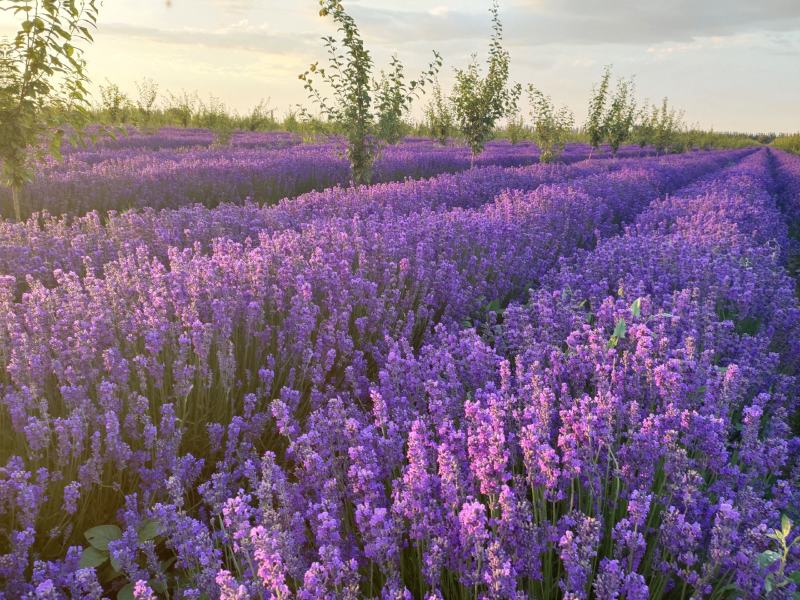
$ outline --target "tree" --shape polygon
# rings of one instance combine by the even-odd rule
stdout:
[[[659,154],[669,149],[676,150],[680,150],[679,143],[679,136],[684,127],[683,122],[683,112],[670,107],[668,102],[668,98],[664,97],[660,107],[652,106],[653,124],[652,144],[656,149]]]
[[[515,145],[521,141],[530,137],[530,132],[528,127],[525,122],[524,118],[518,111],[510,115],[509,114],[505,129],[505,134],[512,145]]]
[[[628,79],[621,78],[617,80],[613,93],[611,86],[611,66],[605,66],[600,83],[593,87],[592,97],[589,104],[589,111],[586,128],[592,150],[597,149],[602,142],[607,142],[612,150],[612,154],[616,156],[619,146],[632,137],[636,114],[636,105],[633,81]]]
[[[532,108],[531,113],[534,140],[540,150],[540,162],[546,163],[551,162],[560,156],[572,131],[574,124],[574,114],[565,106],[557,108],[550,97],[530,84],[527,91]]]
[[[425,110],[426,121],[432,137],[437,140],[440,145],[445,146],[453,132],[453,116],[449,106],[442,92],[438,79],[434,84],[432,92],[432,98]]]
[[[252,132],[264,129],[270,129],[275,128],[277,124],[275,118],[274,109],[270,108],[270,101],[262,99],[253,107],[249,113],[244,116],[244,125],[247,130]]]
[[[130,112],[131,106],[129,98],[121,89],[118,85],[107,80],[107,85],[100,85],[100,93],[101,99],[100,104],[100,108],[103,113],[105,118],[112,124],[124,124],[126,121]]]
[[[620,145],[630,139],[632,134],[636,112],[636,103],[634,95],[634,86],[632,80],[620,79],[617,84],[616,89],[604,121],[603,129],[605,134],[605,139],[611,148],[613,156],[616,156]]]
[[[198,98],[198,107],[196,117],[197,122],[199,126],[209,129],[214,136],[213,145],[218,147],[229,145],[234,132],[234,124],[226,106],[220,99],[210,94],[208,101],[206,102]]]
[[[645,99],[644,103],[637,111],[633,128],[632,140],[642,148],[652,143],[655,128],[655,119],[658,111],[652,111],[649,104],[649,100]]]
[[[320,0],[320,16],[331,17],[337,27],[340,38],[329,36],[322,38],[328,54],[328,68],[320,67],[319,62],[313,63],[300,77],[311,101],[316,104],[323,117],[343,128],[347,139],[347,156],[352,168],[352,181],[357,184],[367,183],[371,180],[372,167],[381,139],[394,139],[398,130],[398,124],[411,102],[437,74],[441,64],[441,57],[434,51],[434,60],[419,79],[405,82],[402,65],[396,57],[392,59],[390,70],[382,74],[377,83],[373,77],[373,61],[364,43],[355,20],[347,14],[340,0]],[[330,97],[326,97],[320,89],[320,84],[330,89]],[[310,121],[310,115],[304,109],[303,116]]]
[[[666,96],[660,105],[648,105],[647,103],[639,110],[634,128],[634,137],[642,148],[648,145],[654,146],[658,155],[667,150],[682,151],[689,140],[687,135],[685,140],[683,133],[685,129],[683,112],[670,107]]]
[[[146,77],[141,80],[135,82],[137,93],[136,105],[141,125],[145,129],[149,128],[153,117],[154,109],[158,97],[159,85],[153,80]]]
[[[174,116],[183,127],[188,127],[192,122],[196,114],[199,102],[196,92],[194,94],[190,94],[184,90],[180,94],[168,92],[169,99],[166,112]]]
[[[22,219],[21,192],[23,185],[33,177],[33,162],[48,152],[58,158],[65,137],[71,140],[79,139],[89,113],[86,66],[80,44],[93,42],[91,30],[96,26],[98,11],[96,0],[4,0],[4,10],[23,18],[14,38],[0,40],[0,156],[2,181],[11,188],[14,214],[17,220]]]
[[[492,17],[492,31],[488,60],[488,69],[485,77],[481,75],[475,56],[465,69],[457,69],[455,75],[456,80],[451,98],[457,127],[471,149],[473,163],[476,156],[482,152],[486,142],[492,135],[497,121],[515,111],[521,91],[520,84],[509,86],[510,55],[502,44],[502,24],[499,17],[499,4],[495,0],[489,10]]]
[[[432,83],[441,65],[441,60],[436,53],[436,59],[423,74],[420,79],[407,84],[405,80],[404,67],[395,54],[392,58],[390,64],[391,69],[387,72],[381,71],[380,79],[373,84],[377,114],[377,121],[376,136],[385,142],[391,144],[397,143],[403,136],[407,128],[403,118],[410,108],[412,98],[417,98],[419,92],[423,90],[426,83]]]
[[[586,129],[592,151],[597,149],[602,142],[605,136],[605,121],[606,107],[611,75],[611,70],[610,66],[605,66],[604,70],[599,84],[593,87],[592,94],[589,105],[589,112],[587,120]]]

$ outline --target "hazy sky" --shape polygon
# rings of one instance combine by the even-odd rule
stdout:
[[[591,84],[598,78],[604,64],[612,63],[617,74],[636,77],[639,96],[657,100],[666,95],[686,111],[687,121],[720,130],[800,131],[800,0],[504,0],[502,9],[514,80],[533,83],[575,111],[578,122],[583,122]],[[313,60],[325,58],[319,37],[332,31],[329,21],[320,17],[318,0],[172,0],[170,8],[164,0],[105,0],[95,43],[87,55],[91,75],[96,82],[108,79],[133,92],[133,82],[145,76],[155,79],[163,90],[197,90],[202,95],[214,94],[230,106],[243,111],[265,97],[282,113],[306,97],[297,76]],[[484,57],[489,29],[488,0],[345,0],[345,6],[355,16],[379,66],[395,51],[413,72],[422,68],[435,48],[446,58],[442,78],[446,85],[452,80],[452,67],[465,65],[473,51]],[[0,34],[9,30],[9,16],[0,16]]]

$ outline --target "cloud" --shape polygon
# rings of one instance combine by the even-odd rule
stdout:
[[[726,36],[755,31],[792,31],[800,28],[800,3],[796,0],[762,0],[758,3],[742,0],[672,0],[668,2],[646,2],[639,0],[522,0],[502,10],[502,19],[506,25],[508,42],[513,45],[532,46],[544,44],[654,44],[668,42],[690,42],[697,37]],[[362,5],[353,6],[352,11],[367,32],[388,43],[401,43],[407,40],[435,42],[449,42],[486,36],[489,29],[488,15],[483,12],[438,7],[428,11],[409,11]]]
[[[254,0],[211,0],[211,4],[218,7],[224,11],[240,14],[245,13],[253,9],[255,6]]]
[[[230,50],[244,50],[268,54],[287,55],[294,54],[318,46],[318,35],[312,34],[275,32],[266,26],[252,26],[245,19],[237,23],[213,30],[197,28],[167,29],[120,23],[108,23],[103,26],[101,34],[140,39],[159,43],[181,45],[191,45]]]

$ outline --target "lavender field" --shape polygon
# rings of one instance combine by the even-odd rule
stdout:
[[[800,600],[800,133],[796,133],[800,88],[800,3],[784,0],[658,0],[405,0],[0,0],[0,600]]]
[[[800,221],[800,157],[766,147],[663,155],[628,146],[615,157],[573,143],[556,163],[540,164],[533,144],[491,143],[472,168],[468,149],[414,138],[386,147],[375,164],[375,184],[352,187],[339,141],[304,144],[289,134],[240,134],[227,149],[212,148],[203,131],[163,131],[156,135],[121,138],[44,165],[27,189],[27,219],[0,221],[0,598],[446,599],[792,597],[798,588],[800,549],[792,522],[800,505],[800,308],[797,279]]]

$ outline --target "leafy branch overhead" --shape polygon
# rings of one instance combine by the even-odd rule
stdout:
[[[391,143],[399,141],[403,134],[403,119],[414,99],[424,92],[425,86],[433,82],[442,64],[441,56],[434,51],[434,59],[418,78],[408,81],[401,61],[394,55],[387,71],[381,71],[377,79],[373,75],[374,63],[353,17],[348,14],[339,0],[320,0],[320,16],[332,18],[337,27],[338,36],[327,36],[322,38],[328,55],[327,66],[321,66],[318,60],[299,76],[310,100],[326,120],[343,128],[347,137],[347,155],[352,167],[353,181],[358,184],[367,183],[371,180],[372,165],[376,156],[380,141]],[[308,118],[308,113],[304,109],[303,114]]]
[[[49,153],[60,159],[61,146],[65,138],[73,140],[80,138],[79,131],[74,127],[88,121],[88,97],[86,67],[81,46],[93,42],[92,31],[96,25],[98,9],[96,0],[4,0],[3,10],[21,20],[14,38],[0,40],[0,157],[2,182],[12,188],[15,217],[21,218],[21,187],[32,178],[32,165],[35,159]]]

